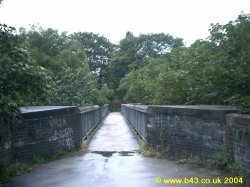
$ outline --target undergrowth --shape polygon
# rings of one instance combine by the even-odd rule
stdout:
[[[36,157],[32,157],[34,158],[29,161],[21,161],[15,160],[17,161],[12,162],[8,159],[3,159],[5,160],[0,161],[0,182],[4,182],[10,177],[17,175],[21,175],[22,173],[32,171],[30,170],[34,167],[42,164],[45,163],[45,160],[41,158]]]
[[[163,148],[156,150],[150,147],[146,141],[140,143],[139,153],[143,155],[148,157],[161,158],[166,158],[168,155],[168,150],[169,148],[167,147],[163,149]]]

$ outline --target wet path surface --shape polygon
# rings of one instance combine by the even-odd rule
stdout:
[[[121,114],[117,112],[116,113],[114,112],[109,115],[104,122],[104,124],[95,135],[91,141],[91,142],[88,149],[90,152],[93,151],[119,151],[117,152],[124,151],[137,151],[139,148],[139,144],[126,123],[126,122]]]
[[[162,183],[158,184],[153,181],[157,177],[172,179],[179,178],[181,179],[194,177],[203,178],[222,178],[219,172],[205,168],[194,166],[178,164],[176,162],[163,159],[149,158],[139,155],[136,151],[139,147],[138,143],[120,113],[111,113],[104,121],[102,125],[93,138],[89,146],[87,153],[81,156],[77,156],[54,161],[43,165],[36,168],[31,172],[18,177],[13,178],[11,186],[22,187],[44,187],[48,186],[57,187],[126,187],[182,186],[210,186],[208,185],[186,184],[166,184]],[[209,185],[212,186],[223,186],[221,185]]]

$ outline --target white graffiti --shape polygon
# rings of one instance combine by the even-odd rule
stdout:
[[[58,139],[58,143],[63,146],[68,147],[68,149],[74,148],[74,141],[70,136],[69,138],[66,138],[59,140]]]
[[[11,141],[7,141],[6,143],[5,141],[4,147],[6,150],[10,148],[11,146]]]
[[[62,130],[57,130],[55,131],[53,136],[49,137],[49,140],[50,142],[57,141],[58,144],[64,146],[68,147],[69,149],[73,147],[74,147],[74,140],[72,139],[73,133],[73,132],[72,128],[66,128]]]
[[[0,153],[3,152],[4,152],[9,149],[11,148],[11,141],[6,141],[8,142],[3,142],[2,145],[0,141]]]
[[[50,127],[61,127],[59,128],[66,126],[66,120],[63,118],[57,119],[59,118],[56,118],[49,120]]]
[[[58,130],[58,131],[56,130],[53,136],[49,137],[50,142],[53,141],[60,139],[67,138],[67,137],[71,137],[73,135],[73,131],[72,128],[66,128],[62,130]]]
[[[24,142],[19,139],[18,142],[14,143],[14,147],[20,147],[24,145]]]

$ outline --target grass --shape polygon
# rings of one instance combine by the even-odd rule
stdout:
[[[10,177],[18,175],[21,175],[22,173],[31,171],[33,167],[35,167],[43,163],[45,163],[45,161],[44,159],[40,159],[36,158],[29,161],[20,161],[10,162],[10,160],[6,159],[1,161],[0,164],[0,184],[6,182]]]
[[[146,141],[141,141],[140,144],[139,153],[147,157],[162,158],[166,158],[168,156],[168,152],[169,148],[168,147],[163,149],[159,149],[158,151],[150,147]]]
[[[177,163],[184,164],[191,164],[202,165],[200,166],[205,165],[205,160],[200,158],[199,156],[189,156],[191,157],[179,158],[177,161]]]

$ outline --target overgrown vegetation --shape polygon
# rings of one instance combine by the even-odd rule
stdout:
[[[36,26],[32,26],[29,30],[21,29],[19,34],[16,34],[15,28],[0,23],[0,85],[1,89],[0,96],[0,123],[7,124],[18,117],[19,113],[19,106],[46,105],[71,105],[84,106],[93,104],[97,104],[101,105],[110,102],[110,98],[113,94],[113,91],[107,87],[106,76],[107,62],[113,50],[113,45],[105,38],[95,34],[89,33],[78,33],[70,35],[63,33],[59,34],[57,30],[51,29],[44,30]]]
[[[161,153],[155,150],[150,147],[149,146],[147,143],[148,142],[141,142],[140,147],[138,152],[143,155],[149,157],[163,158],[163,154],[162,156]]]
[[[233,155],[232,150],[227,147],[223,145],[222,145],[218,147],[216,151],[210,158],[206,159],[202,158],[198,156],[192,156],[181,158],[178,161],[178,163],[189,163],[193,164],[204,165],[208,167],[211,167],[220,169],[235,175],[241,175],[244,173],[241,169],[239,164],[235,161]]]
[[[169,147],[161,148],[159,148],[156,150],[150,147],[146,141],[142,141],[141,143],[140,141],[140,147],[138,152],[143,155],[147,157],[163,158],[165,158],[169,157]]]
[[[210,37],[206,40],[198,40],[189,47],[185,47],[181,39],[162,33],[143,34],[135,37],[132,32],[127,32],[126,37],[120,41],[119,45],[112,44],[104,37],[97,34],[82,32],[70,34],[62,33],[50,28],[45,30],[37,25],[27,29],[21,28],[18,35],[14,28],[3,24],[0,25],[0,85],[1,89],[0,96],[0,119],[2,123],[8,123],[17,117],[19,113],[18,106],[35,105],[76,105],[80,106],[109,103],[114,98],[127,102],[133,102],[145,104],[229,104],[237,106],[242,113],[249,113],[250,94],[250,50],[249,45],[250,15],[242,13],[236,20],[224,25],[214,24],[210,30]]]
[[[250,14],[241,14],[236,21],[232,21],[225,25],[213,24],[210,30],[210,37],[206,40],[198,40],[189,47],[186,47],[180,44],[175,48],[173,47],[166,51],[163,50],[157,51],[157,55],[150,55],[156,51],[151,45],[148,49],[145,40],[145,47],[138,51],[129,46],[128,43],[132,46],[136,46],[134,43],[141,37],[126,37],[120,44],[119,57],[123,57],[129,52],[133,58],[140,52],[144,54],[140,60],[134,59],[130,60],[126,60],[127,64],[123,62],[124,69],[130,68],[121,80],[118,90],[124,102],[140,103],[147,104],[157,104],[161,105],[166,104],[228,104],[236,106],[243,113],[250,113],[250,102],[249,98],[250,88],[250,48],[249,46]],[[122,69],[120,64],[111,62],[110,65]],[[152,41],[152,45],[158,42]]]
[[[19,111],[19,106],[34,105],[40,102],[43,102],[45,98],[45,92],[48,87],[48,83],[49,77],[45,73],[44,69],[31,62],[31,60],[28,51],[24,48],[21,47],[20,41],[18,36],[14,34],[15,28],[0,24],[0,85],[0,123],[7,124],[11,122],[12,120],[17,118]]]
[[[35,158],[30,161],[19,161],[11,162],[11,161],[6,159],[0,161],[0,185],[1,183],[1,182],[5,182],[8,178],[15,175],[19,175],[25,172],[27,172],[31,171],[32,168],[45,162],[44,159],[39,158]]]

